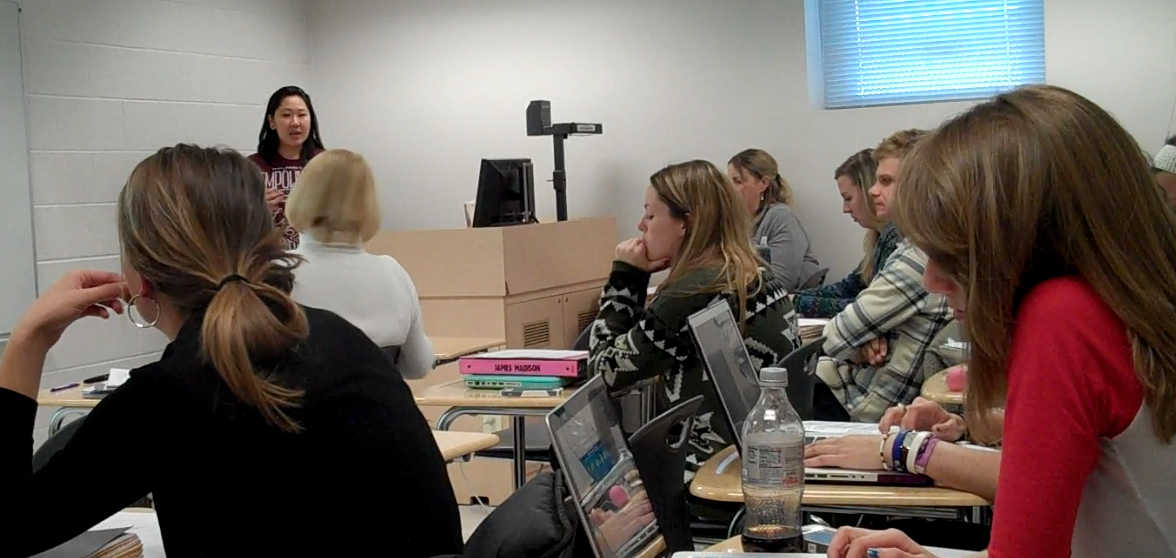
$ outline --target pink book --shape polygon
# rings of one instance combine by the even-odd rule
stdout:
[[[576,378],[581,376],[588,356],[587,351],[529,350],[506,350],[496,352],[476,354],[459,359],[459,372],[466,374],[566,377]]]

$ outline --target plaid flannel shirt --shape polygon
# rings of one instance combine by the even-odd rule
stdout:
[[[904,239],[899,244],[882,269],[854,301],[828,323],[824,331],[827,339],[824,346],[825,353],[839,362],[836,367],[821,367],[817,375],[826,383],[854,420],[866,422],[878,421],[888,407],[909,403],[917,396],[926,377],[923,361],[929,348],[942,328],[952,319],[945,297],[928,293],[923,286],[922,279],[927,259],[925,255]],[[859,363],[860,349],[875,338],[885,338],[888,343],[887,361],[877,367]]]

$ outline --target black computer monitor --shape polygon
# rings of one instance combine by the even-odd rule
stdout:
[[[516,225],[537,222],[535,215],[533,167],[531,159],[482,159],[472,224],[473,227],[486,227]]]

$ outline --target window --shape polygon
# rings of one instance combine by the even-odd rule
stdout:
[[[816,0],[818,30],[820,74],[823,78],[823,105],[828,109],[985,98],[1024,84],[1045,82],[1044,17],[1043,0]]]

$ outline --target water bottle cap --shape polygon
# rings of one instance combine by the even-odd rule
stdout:
[[[769,387],[785,388],[788,384],[788,377],[786,369],[774,367],[763,367],[760,372],[760,382],[762,386]]]

